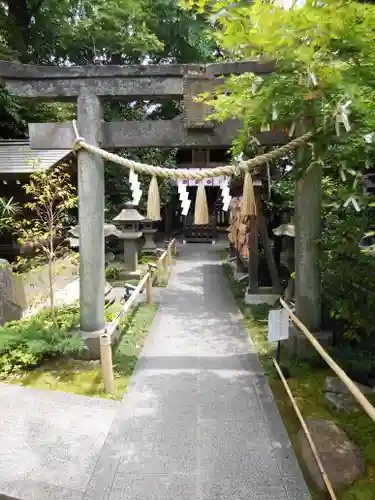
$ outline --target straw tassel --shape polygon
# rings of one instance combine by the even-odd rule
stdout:
[[[249,171],[246,171],[244,179],[243,192],[241,210],[241,216],[244,217],[252,215],[256,213],[254,190],[252,179],[252,177]]]
[[[157,180],[156,176],[152,176],[150,183],[148,192],[147,211],[147,216],[150,220],[157,221],[161,220],[160,209],[160,200],[159,189]]]
[[[194,222],[195,225],[205,225],[209,224],[209,215],[208,210],[207,199],[204,182],[202,180],[198,185],[195,205]]]

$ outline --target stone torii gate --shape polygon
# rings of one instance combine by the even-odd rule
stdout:
[[[268,74],[275,70],[273,62],[247,62],[180,65],[58,67],[25,65],[0,61],[0,78],[8,92],[16,97],[44,101],[68,101],[77,103],[77,118],[79,132],[89,144],[110,150],[147,147],[176,147],[199,148],[229,147],[238,133],[241,123],[232,119],[220,125],[205,119],[211,111],[205,104],[195,102],[194,97],[221,83],[227,75],[249,72],[260,74]],[[82,333],[93,356],[98,356],[99,338],[105,327],[104,294],[105,285],[104,272],[104,165],[102,159],[82,149],[78,151],[78,185],[79,201],[78,206],[81,231],[80,238],[80,325]],[[156,121],[104,122],[103,117],[103,102],[108,99],[130,101],[160,99],[183,100],[183,114],[172,120]],[[70,149],[74,143],[75,137],[71,123],[34,123],[29,125],[29,131],[31,147],[41,149]],[[311,315],[311,304],[319,302],[319,290],[311,288],[311,264],[315,259],[308,247],[315,235],[306,227],[301,232],[297,247],[303,254],[300,259],[303,264],[299,269],[297,290],[304,290],[297,302],[297,308]],[[261,144],[274,145],[287,142],[287,138],[279,131],[273,134],[265,132],[256,135]],[[300,202],[301,221],[308,222],[310,216]],[[312,323],[320,324],[320,309],[315,307],[315,316]],[[298,190],[298,197],[303,201],[305,188]],[[307,298],[305,288],[309,291]]]

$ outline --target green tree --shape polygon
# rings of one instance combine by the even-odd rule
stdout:
[[[363,214],[356,211],[366,209],[369,200],[364,191],[364,174],[373,163],[375,156],[375,117],[374,113],[375,95],[374,75],[375,71],[375,5],[345,0],[306,0],[304,6],[294,2],[291,8],[284,8],[282,3],[257,0],[250,2],[223,0],[185,0],[184,5],[208,16],[216,30],[212,34],[226,58],[238,60],[255,60],[261,62],[274,62],[276,71],[261,77],[251,73],[231,77],[212,96],[201,96],[214,107],[214,117],[220,121],[229,118],[240,118],[245,126],[232,147],[235,154],[249,147],[249,138],[267,124],[290,129],[296,124],[298,134],[306,130],[315,133],[312,141],[295,156],[291,176],[295,179],[301,177],[313,159],[322,159],[323,165],[325,199],[324,206],[324,229],[322,241],[323,277],[325,285],[329,283],[328,270],[336,273],[336,286],[325,288],[326,292],[335,292],[328,302],[332,315],[346,322],[348,334],[373,332],[371,316],[358,307],[364,296],[363,287],[356,291],[350,286],[356,270],[360,282],[368,284],[365,267],[369,265],[368,256],[361,254],[358,244],[359,237],[364,228]],[[374,307],[366,300],[368,312]],[[359,321],[356,309],[363,314]],[[346,111],[339,107],[347,104]],[[345,115],[348,120],[345,127]]]
[[[157,63],[184,62],[201,62],[213,57],[215,45],[204,33],[207,24],[203,17],[183,10],[174,0],[30,0],[2,0],[0,4],[0,59],[16,59],[25,63],[56,65],[75,64],[135,64],[144,62]],[[0,89],[0,138],[26,137],[27,133],[27,123],[31,121],[62,121],[71,120],[74,116],[74,107],[64,104],[21,103]],[[159,117],[166,118],[176,113],[176,104],[168,102],[158,107]],[[126,109],[130,113],[129,104]]]
[[[360,160],[362,168],[365,160],[374,149],[373,145],[365,143],[364,136],[374,130],[375,118],[372,110],[375,99],[373,77],[375,66],[375,48],[373,43],[375,32],[375,10],[373,6],[350,1],[330,0],[325,2],[307,1],[305,5],[286,9],[274,2],[264,2],[257,0],[251,4],[242,2],[200,0],[187,2],[203,11],[208,8],[214,14],[218,29],[213,33],[225,56],[238,60],[275,61],[277,71],[260,78],[251,73],[232,77],[226,83],[226,93],[220,88],[211,103],[215,109],[215,117],[220,120],[232,117],[243,119],[245,126],[236,146],[242,149],[251,129],[254,133],[263,125],[272,123],[277,113],[276,123],[290,127],[302,119],[307,129],[315,130],[322,126],[325,132],[313,140],[321,143],[320,154],[330,153],[330,158],[341,159],[348,157],[348,150],[353,164]],[[338,107],[349,101],[351,133],[346,135],[342,124],[340,137],[336,134],[335,123]]]
[[[30,183],[23,186],[27,195],[32,199],[24,205],[31,213],[33,218],[25,218],[17,222],[16,231],[19,235],[19,242],[24,245],[31,244],[37,252],[41,252],[48,262],[50,306],[54,310],[54,274],[53,267],[59,251],[65,240],[66,228],[69,218],[69,211],[76,206],[77,200],[74,187],[71,181],[71,176],[65,165],[59,165],[50,170],[39,169],[31,174]]]

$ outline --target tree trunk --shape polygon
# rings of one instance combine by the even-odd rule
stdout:
[[[49,258],[48,266],[49,284],[50,305],[50,306],[53,312],[55,304],[54,301],[54,296],[53,269],[53,258]]]
[[[53,265],[55,253],[54,252],[54,242],[53,219],[53,208],[51,205],[49,215],[50,218],[49,223],[49,245],[48,264],[49,284],[50,302],[50,306],[53,312],[54,308],[54,298],[53,275]]]
[[[14,0],[8,1],[9,15],[13,19],[14,28],[13,32],[10,37],[12,48],[18,51],[20,62],[25,63],[29,63],[30,59],[28,51],[30,40],[30,32],[31,14],[26,0]]]

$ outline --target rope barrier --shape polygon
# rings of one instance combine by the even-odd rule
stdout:
[[[310,432],[301,412],[294,397],[278,363],[274,358],[273,363],[277,371],[281,381],[285,389],[300,422],[303,430],[307,439],[317,465],[321,474],[327,490],[329,493],[331,500],[338,500],[335,494],[331,483],[326,472]]]
[[[307,328],[298,318],[289,307],[287,303],[280,297],[280,302],[283,308],[288,312],[289,316],[293,322],[308,339],[315,349],[344,384],[370,418],[375,422],[375,408],[357,386],[337,364],[329,355]]]
[[[240,162],[239,165],[230,165],[198,170],[189,169],[188,171],[179,169],[172,169],[140,163],[117,155],[106,151],[98,147],[88,144],[83,137],[79,135],[75,120],[73,120],[73,128],[76,137],[72,148],[77,151],[83,148],[90,153],[98,155],[104,159],[123,166],[132,170],[154,176],[177,179],[188,180],[197,180],[201,181],[207,178],[212,178],[225,175],[226,176],[236,175],[240,171],[245,172],[267,163],[268,162],[279,159],[306,143],[314,135],[311,131],[270,152],[258,156],[249,160]]]

